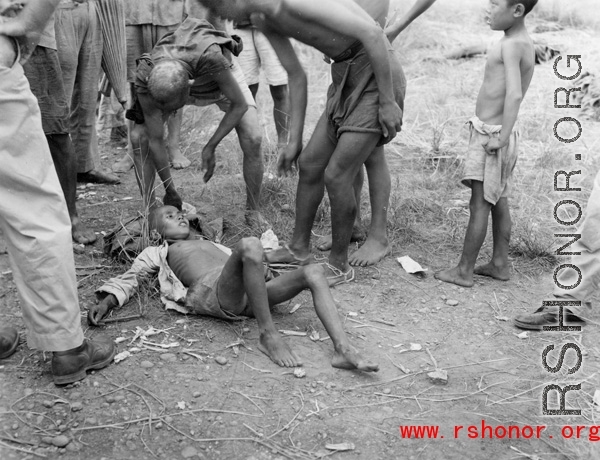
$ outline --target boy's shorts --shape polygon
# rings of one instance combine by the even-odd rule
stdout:
[[[469,145],[464,163],[464,170],[462,182],[465,186],[472,187],[472,180],[483,182],[484,194],[484,199],[494,206],[500,198],[509,196],[512,185],[512,175],[518,156],[519,130],[515,127],[510,136],[508,145],[495,154],[488,154],[483,147],[492,137],[499,137],[501,125],[491,125],[484,123],[475,116],[468,121],[470,132]]]
[[[226,305],[219,299],[218,284],[222,271],[223,267],[217,267],[207,273],[192,286],[188,289],[185,306],[191,313],[201,315],[206,315],[228,320],[241,320],[243,316],[253,316],[245,313],[248,306],[248,300],[245,294],[238,305]],[[273,278],[273,272],[264,264],[264,274],[265,282]],[[231,311],[242,311],[240,316],[231,313]]]
[[[288,82],[288,77],[287,73],[281,64],[276,53],[265,36],[255,28],[249,27],[235,29],[235,33],[242,38],[243,45],[243,49],[238,57],[238,61],[248,84],[249,85],[258,84],[261,66],[263,70],[268,84],[272,86],[286,85]]]

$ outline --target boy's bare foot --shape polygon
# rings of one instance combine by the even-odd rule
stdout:
[[[170,162],[173,169],[183,169],[188,167],[192,162],[182,154],[179,148],[175,149],[170,148],[168,149]]]
[[[261,334],[258,346],[259,350],[266,354],[271,360],[280,366],[285,367],[294,367],[301,366],[302,362],[292,350],[287,345],[279,334],[266,332]]]
[[[356,251],[349,256],[349,263],[353,266],[367,266],[376,264],[388,254],[390,250],[389,244],[387,238],[384,242],[368,237],[365,243]]]
[[[504,281],[508,281],[510,278],[510,271],[508,266],[500,267],[493,264],[493,262],[489,262],[489,263],[479,266],[474,269],[474,273],[478,275],[491,277],[498,280]]]
[[[316,245],[317,248],[322,251],[327,251],[331,249],[332,245],[332,236],[331,234],[323,236],[318,239]],[[360,227],[354,226],[351,237],[351,242],[357,242],[361,241],[365,239],[365,233]]]
[[[357,350],[350,346],[345,349],[342,348],[335,350],[331,363],[333,367],[348,370],[359,370],[367,372],[377,372],[379,368],[378,364],[367,361],[359,354]]]
[[[308,253],[305,255],[301,255],[293,251],[287,244],[283,244],[283,246],[277,249],[270,251],[265,254],[266,260],[268,264],[282,264],[305,265],[309,264],[313,262],[312,254]]]
[[[456,268],[449,269],[435,273],[435,278],[445,282],[452,283],[464,287],[472,287],[474,284],[474,282],[471,275],[470,277],[465,275],[460,271],[458,267],[454,267]]]
[[[129,154],[125,154],[124,156],[112,165],[112,171],[116,173],[125,173],[129,171],[134,165],[133,158]]]
[[[72,237],[73,241],[79,244],[91,244],[95,242],[97,238],[97,236],[94,231],[87,228],[82,224],[78,217],[76,217],[71,219],[72,229]]]

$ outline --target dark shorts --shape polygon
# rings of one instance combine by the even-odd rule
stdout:
[[[329,123],[328,135],[332,142],[336,144],[339,136],[345,132],[383,133],[379,121],[379,92],[370,61],[363,46],[352,46],[350,57],[345,60],[335,62],[331,65],[332,83],[328,90],[325,114]],[[393,80],[393,88],[396,101],[402,111],[404,109],[404,99],[406,88],[406,80],[397,55],[390,43],[388,49]]]
[[[37,46],[29,59],[23,66],[27,78],[30,84],[31,90],[37,99],[41,113],[43,130],[45,134],[57,134],[68,133],[69,119],[69,105],[66,98],[61,69],[56,50]]]

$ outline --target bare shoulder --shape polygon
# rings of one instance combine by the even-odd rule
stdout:
[[[0,35],[0,66],[7,67],[11,67],[15,61],[17,56],[16,45],[14,40],[3,35]]]
[[[512,59],[521,60],[530,58],[534,53],[534,47],[533,42],[528,35],[521,35],[513,37],[504,37],[500,42],[502,55],[503,59]]]

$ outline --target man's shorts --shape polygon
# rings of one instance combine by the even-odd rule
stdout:
[[[267,38],[261,32],[254,28],[250,27],[235,29],[235,33],[242,38],[243,49],[238,58],[239,64],[246,78],[248,85],[258,84],[261,66],[263,70],[268,84],[274,86],[287,85],[288,81],[288,77],[287,73],[281,64],[277,55]]]

